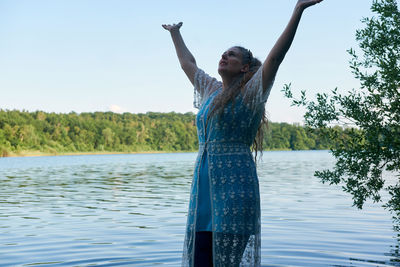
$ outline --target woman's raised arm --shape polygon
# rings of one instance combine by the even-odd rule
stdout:
[[[198,68],[196,64],[195,58],[193,56],[186,46],[181,35],[180,30],[181,25],[182,27],[182,22],[179,22],[181,23],[169,25],[163,24],[162,27],[170,32],[176,51],[181,67],[193,85],[194,83],[194,77],[196,72]]]
[[[273,82],[278,69],[285,56],[291,45],[293,40],[300,20],[303,12],[307,8],[320,2],[324,0],[298,0],[291,18],[288,24],[276,43],[271,50],[269,54],[263,64],[263,76],[262,80],[263,84],[263,91],[267,90]]]

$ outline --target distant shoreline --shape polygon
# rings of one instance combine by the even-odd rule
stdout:
[[[23,151],[21,152],[10,152],[7,156],[3,156],[3,158],[12,157],[31,157],[52,156],[69,156],[90,155],[112,155],[133,154],[152,154],[173,153],[189,153],[198,152],[196,151],[153,151],[131,152],[116,152],[110,151],[88,152],[56,152],[51,152],[29,151]]]
[[[196,153],[199,151],[195,150],[196,151],[147,151],[131,152],[111,151],[77,152],[50,152],[32,151],[10,152],[5,156],[1,157],[0,158],[15,157],[30,157],[53,156],[69,156],[92,155],[112,155],[145,154],[152,154],[175,153]],[[262,152],[275,151],[297,151],[299,150],[281,149],[274,150],[266,150]],[[311,149],[306,151],[316,151]]]
[[[136,154],[151,153],[168,153],[193,152],[198,150],[198,137],[195,123],[196,117],[192,112],[183,114],[171,112],[169,113],[149,112],[145,114],[133,114],[129,113],[119,114],[108,112],[70,113],[66,114],[48,113],[40,111],[32,112],[14,110],[12,111],[0,109],[0,157],[22,157],[68,155]],[[326,149],[340,145],[332,143],[332,140],[321,136],[320,129],[314,129],[294,124],[270,122],[263,140],[265,151],[281,151]],[[348,133],[340,127],[333,130],[345,139]]]

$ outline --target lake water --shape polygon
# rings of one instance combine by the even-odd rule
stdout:
[[[16,158],[0,158],[0,266],[180,266],[190,186],[196,153],[191,153],[165,154],[105,155]],[[327,151],[301,151],[297,152],[264,152],[263,161],[258,166],[260,184],[262,215],[262,266],[400,266],[399,243],[398,233],[393,230],[391,215],[378,204],[367,203],[362,211],[352,207],[351,197],[341,191],[341,187],[325,185],[312,175],[314,171],[333,166],[334,160]]]

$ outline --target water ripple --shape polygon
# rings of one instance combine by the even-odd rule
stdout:
[[[68,156],[32,158],[0,158],[0,266],[8,266],[178,266],[181,258],[191,178],[196,154],[191,153],[175,154]],[[262,266],[400,266],[398,233],[393,231],[390,214],[378,205],[368,203],[362,211],[352,207],[352,199],[338,187],[323,185],[312,175],[315,170],[332,166],[333,160],[326,151],[310,152],[266,152],[258,166],[262,209]]]

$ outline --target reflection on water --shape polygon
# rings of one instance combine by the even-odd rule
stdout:
[[[174,154],[67,156],[31,158],[0,158],[0,266],[105,266],[124,265],[151,266],[155,265],[178,266],[180,262],[191,178],[196,154],[192,153]],[[333,187],[321,184],[313,175],[313,170],[331,167],[334,161],[326,151],[310,152],[264,152],[263,161],[258,164],[262,202],[262,266],[399,266],[399,251],[397,234],[392,229],[390,214],[378,205],[368,205],[361,211],[351,206],[351,198],[341,191],[340,187]]]

